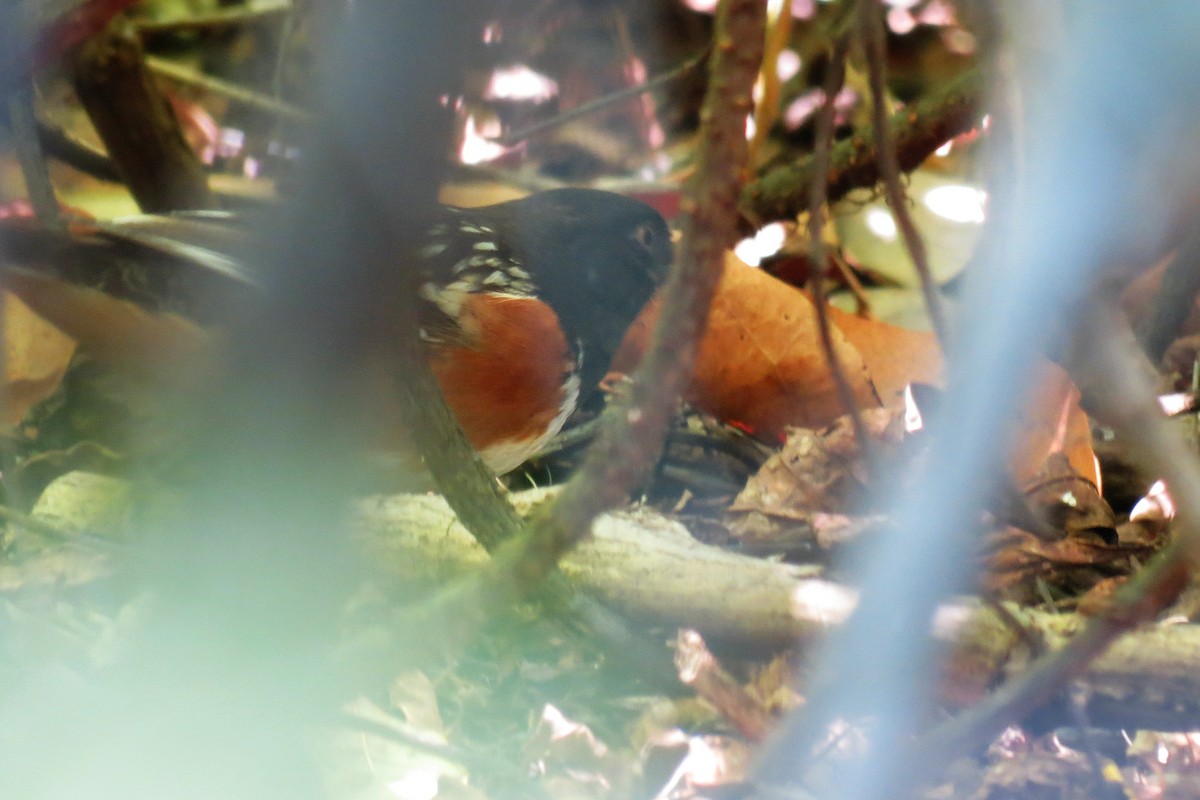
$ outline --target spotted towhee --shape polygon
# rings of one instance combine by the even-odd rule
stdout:
[[[561,189],[491,206],[469,209],[447,208],[422,251],[426,273],[420,295],[429,303],[421,334],[430,342],[431,366],[453,412],[487,465],[498,474],[511,470],[536,453],[560,429],[580,401],[597,388],[627,328],[665,277],[671,258],[670,232],[661,216],[649,205],[617,194],[587,189]]]
[[[443,207],[421,247],[421,335],[427,343],[432,369],[455,416],[489,468],[498,474],[512,470],[537,452],[559,430],[579,403],[597,389],[628,326],[664,279],[671,260],[670,235],[665,221],[650,205],[614,193],[584,189],[559,189],[481,208]],[[87,270],[71,269],[72,277],[145,304],[162,306],[161,300],[147,295],[205,282],[199,274],[225,283],[255,283],[244,261],[246,228],[237,219],[215,211],[168,216],[146,216],[95,225],[69,235],[68,246],[53,246],[43,230],[36,255],[86,263]],[[5,261],[22,260],[15,252],[19,229],[3,237]],[[107,260],[111,265],[105,274],[86,274]],[[172,299],[167,307],[189,306]]]

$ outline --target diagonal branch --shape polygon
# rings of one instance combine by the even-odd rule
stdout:
[[[809,281],[809,286],[817,316],[819,339],[840,401],[849,417],[865,463],[869,466],[875,464],[872,442],[866,431],[854,392],[834,345],[826,295],[825,282],[827,271],[822,233],[823,209],[826,199],[824,181],[815,181],[811,184],[808,214],[809,258],[813,266]],[[818,174],[827,173],[836,111],[835,99],[844,81],[848,39],[844,36],[835,42],[823,88],[825,98],[817,119],[817,132],[813,155],[815,170]]]
[[[913,170],[946,141],[975,127],[979,116],[985,84],[979,70],[969,70],[920,101],[893,114],[888,121],[888,129],[894,141],[900,170]],[[818,174],[812,155],[784,165],[769,167],[743,189],[741,203],[743,213],[757,222],[792,219],[806,208],[811,184]],[[834,145],[826,177],[828,202],[835,202],[855,188],[875,186],[881,175],[876,151],[871,141],[858,133]]]
[[[74,88],[118,170],[143,211],[156,212],[215,207],[216,202],[208,187],[203,165],[187,143],[178,120],[165,95],[148,70],[140,42],[118,26],[80,45],[73,55],[71,65]]]
[[[908,198],[901,181],[901,169],[897,154],[896,143],[889,125],[886,91],[886,37],[882,7],[874,0],[859,0],[859,13],[860,35],[867,58],[872,106],[872,125],[884,195],[895,219],[906,248],[917,272],[929,317],[934,331],[942,345],[946,344],[946,327],[936,283],[932,275],[926,246],[908,207]]]
[[[721,273],[725,250],[737,240],[737,198],[747,153],[745,118],[752,108],[751,90],[761,61],[765,27],[765,8],[761,0],[726,0],[718,7],[708,90],[701,113],[702,125],[695,175],[687,192],[682,222],[683,236],[677,263],[666,286],[663,310],[652,346],[636,374],[630,399],[611,410],[581,469],[565,489],[551,512],[537,518],[532,536],[519,552],[508,555],[519,575],[536,580],[553,568],[558,558],[588,533],[596,515],[625,501],[629,491],[645,478],[659,455],[678,397],[691,370],[700,334]]]

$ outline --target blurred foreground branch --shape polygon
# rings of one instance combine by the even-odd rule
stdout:
[[[935,779],[927,769],[937,747],[914,749],[910,743],[930,714],[938,653],[922,633],[946,596],[965,589],[978,508],[995,483],[994,465],[1005,440],[1004,425],[1014,415],[1012,392],[996,390],[1027,382],[1036,353],[1096,309],[1085,302],[1091,287],[1103,280],[1106,263],[1137,263],[1138,256],[1161,251],[1166,236],[1200,183],[1200,170],[1177,154],[1196,145],[1200,123],[1190,98],[1197,90],[1195,49],[1189,45],[1200,21],[1196,5],[1180,1],[1159,4],[1152,16],[1119,4],[1097,4],[1070,16],[1068,33],[1045,53],[1026,53],[1020,85],[1028,170],[1012,181],[1011,152],[1001,142],[996,181],[989,189],[995,237],[966,283],[964,319],[951,350],[950,389],[930,429],[936,431],[919,483],[930,491],[896,493],[900,534],[879,539],[857,566],[863,602],[825,652],[805,710],[791,717],[763,755],[757,777],[775,790],[818,777],[804,768],[836,719],[852,718],[869,727],[870,757],[837,769],[825,788],[843,798],[878,800],[907,793],[915,781]],[[1135,619],[1179,586],[1172,566],[1153,579],[1155,591],[1128,599]],[[1112,634],[1095,627],[1081,635],[1078,661],[1064,655],[1062,677],[1075,674]],[[1016,44],[1036,40],[1035,21],[1014,9],[1010,17]],[[1091,338],[1086,346],[1094,351],[1107,347],[1106,340]],[[1126,369],[1110,361],[1106,376]],[[1019,716],[1019,703],[1003,712]],[[1052,691],[1050,680],[1036,691]]]
[[[752,108],[751,91],[761,60],[765,23],[765,6],[756,0],[724,0],[717,10],[708,91],[704,103],[695,177],[687,189],[682,216],[682,243],[664,293],[663,309],[652,345],[634,377],[630,398],[609,411],[583,465],[549,512],[538,516],[530,540],[509,558],[523,580],[539,580],[563,554],[586,535],[595,516],[626,501],[629,491],[643,481],[658,457],[680,393],[691,371],[696,348],[723,267],[725,251],[737,237],[736,199],[747,154],[744,120]]]
[[[77,93],[115,165],[141,209],[147,213],[215,207],[217,202],[208,189],[206,176],[200,160],[185,140],[181,126],[165,95],[146,67],[144,53],[137,39],[125,32],[114,29],[81,45],[73,59],[73,82]]]

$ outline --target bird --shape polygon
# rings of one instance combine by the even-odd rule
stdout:
[[[498,476],[513,470],[535,454],[560,431],[575,409],[597,390],[628,327],[665,279],[673,258],[669,225],[653,207],[636,199],[597,189],[565,188],[539,192],[520,199],[471,208],[439,206],[418,245],[419,325],[431,368],[452,413],[486,466]],[[227,293],[232,283],[238,291],[258,284],[252,265],[246,258],[249,226],[235,214],[206,211],[164,215],[143,215],[86,226],[86,234],[67,233],[74,247],[53,246],[55,235],[40,230],[25,250],[52,251],[65,261],[99,263],[104,254],[124,282],[130,257],[154,271],[169,261],[194,285],[197,272],[206,273]],[[157,274],[137,280],[123,298],[145,304],[145,284],[177,287],[180,283]],[[4,235],[8,260],[22,253],[22,236]],[[110,277],[92,282],[120,294],[124,286]],[[74,319],[49,320],[70,332]],[[85,247],[90,258],[81,259],[77,247]],[[46,289],[44,281],[36,286],[40,296]]]
[[[601,190],[566,188],[540,192],[522,199],[471,209],[447,207],[422,248],[424,279],[419,292],[426,305],[421,335],[429,343],[431,368],[462,429],[487,466],[498,475],[512,470],[538,452],[562,427],[577,406],[598,388],[627,329],[666,277],[673,256],[668,225],[655,208],[635,199]]]

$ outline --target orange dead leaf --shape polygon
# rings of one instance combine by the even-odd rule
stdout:
[[[1154,314],[1163,279],[1167,270],[1179,255],[1178,250],[1173,250],[1165,255],[1152,265],[1140,270],[1131,269],[1126,271],[1138,273],[1121,289],[1120,302],[1122,310],[1130,320],[1136,330],[1147,323]],[[1189,315],[1176,332],[1177,337],[1192,334],[1200,330],[1200,302],[1194,304]]]
[[[759,270],[747,266],[729,254],[699,350],[695,374],[685,396],[693,405],[726,421],[743,423],[762,437],[778,436],[787,426],[822,427],[843,413],[817,339],[815,308],[805,293]],[[831,309],[836,349],[848,371],[861,408],[895,404],[909,382],[940,384],[943,379],[943,358],[936,339],[930,333],[905,329]],[[1091,446],[1089,421],[1079,406],[1078,392],[1062,370],[1047,361],[1041,368],[1013,431],[1012,472],[1020,486],[1036,475],[1052,452],[1063,452],[1079,474],[1098,484],[1099,476]],[[635,322],[613,361],[613,371],[630,373],[647,347],[660,307],[655,299]]]
[[[1080,393],[1062,368],[1047,360],[1037,366],[1030,392],[1018,416],[1010,459],[1010,466],[1017,485],[1024,486],[1033,481],[1051,454],[1058,452],[1065,454],[1074,470],[1096,485],[1101,485],[1096,457],[1092,448],[1090,422],[1080,406]]]
[[[780,436],[786,426],[820,427],[843,413],[819,343],[814,305],[805,294],[760,270],[747,266],[729,254],[698,352],[695,374],[686,395],[690,403],[720,418],[745,424],[761,437]],[[860,354],[835,327],[834,343],[861,408],[879,405]],[[658,315],[658,302],[652,302],[633,325],[613,363],[613,370],[630,372],[645,350]]]
[[[886,406],[899,402],[907,385],[911,383],[923,383],[940,386],[944,379],[944,367],[942,354],[936,338],[932,333],[899,327],[874,319],[862,317],[831,307],[830,311],[831,319],[861,355],[869,376],[882,403]]]
[[[1079,404],[1079,392],[1064,371],[1052,362],[1044,361],[1035,370],[1035,377],[1016,423],[1009,465],[1018,484],[1024,486],[1038,474],[1052,453],[1064,453],[1074,469],[1098,487],[1100,478],[1091,442],[1090,424]],[[942,384],[944,367],[942,355],[935,337],[929,332],[911,330],[831,309],[832,319],[861,354],[869,375],[885,405],[895,403],[908,383]]]

